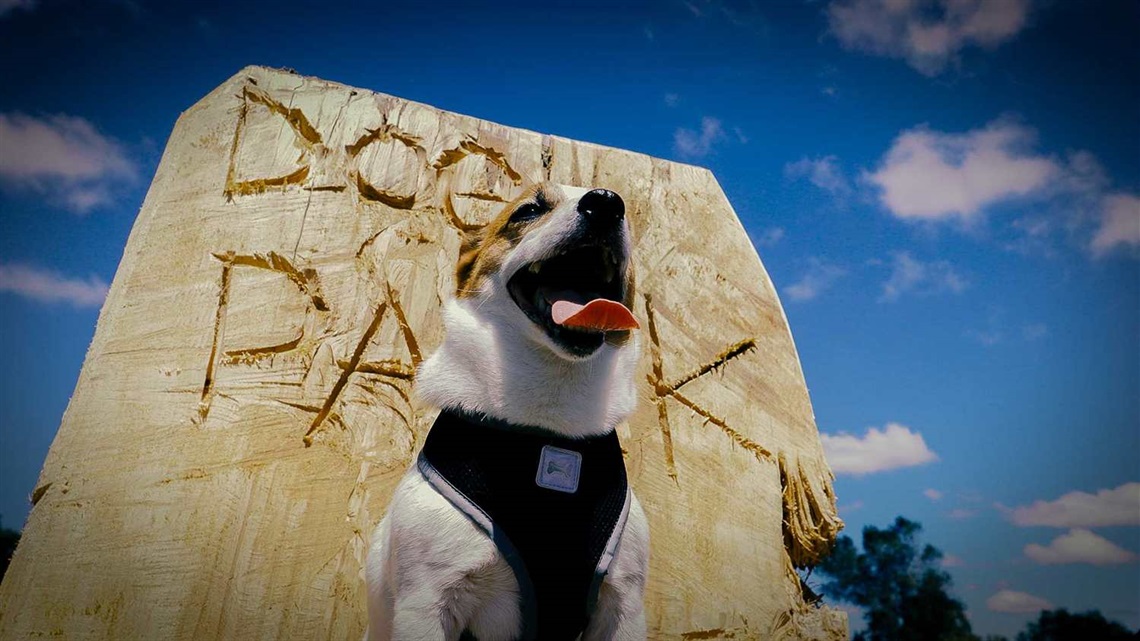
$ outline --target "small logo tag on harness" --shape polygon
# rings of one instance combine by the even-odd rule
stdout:
[[[578,487],[581,467],[582,457],[581,453],[547,445],[542,448],[536,479],[536,484],[541,487],[567,493],[575,493]]]

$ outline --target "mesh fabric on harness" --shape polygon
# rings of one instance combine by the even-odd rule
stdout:
[[[512,425],[483,417],[446,410],[440,414],[429,433],[419,459],[419,468],[429,483],[488,533],[512,568],[520,586],[520,608],[523,619],[523,639],[561,640],[577,638],[588,622],[603,577],[616,550],[628,511],[629,492],[622,453],[615,433],[582,439],[565,438],[537,428]],[[561,468],[560,462],[543,458],[543,448],[557,448],[581,455],[574,492],[539,486],[537,479],[545,472],[559,479],[574,473]]]

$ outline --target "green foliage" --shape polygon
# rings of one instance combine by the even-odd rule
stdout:
[[[862,606],[868,628],[855,636],[855,641],[981,641],[972,631],[962,603],[948,594],[952,578],[939,566],[943,554],[930,544],[920,547],[917,538],[922,526],[901,516],[885,529],[869,526],[863,529],[862,551],[858,550],[849,536],[839,537],[833,552],[814,569],[830,580],[821,586],[824,596]],[[1140,631],[1133,632],[1116,622],[1108,621],[1098,610],[1075,614],[1061,609],[1043,612],[1016,637],[1016,641],[1140,641]],[[1008,641],[1002,636],[987,636],[983,641]]]
[[[1018,634],[1017,641],[1140,641],[1140,631],[1132,632],[1117,622],[1109,621],[1098,611],[1094,611],[1072,614],[1064,609],[1043,611],[1036,622],[1030,622],[1025,631]]]
[[[962,603],[947,594],[952,578],[939,566],[943,554],[931,544],[918,548],[917,536],[922,525],[899,516],[890,527],[883,529],[870,526],[863,529],[862,552],[858,551],[849,536],[839,538],[833,552],[815,569],[832,579],[821,587],[825,595],[864,607],[868,630],[855,638],[867,641],[970,641],[978,639],[972,633]]]

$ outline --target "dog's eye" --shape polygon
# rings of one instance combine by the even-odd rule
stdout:
[[[522,205],[511,215],[510,222],[523,222],[535,219],[543,214],[544,210],[539,204],[531,202]]]

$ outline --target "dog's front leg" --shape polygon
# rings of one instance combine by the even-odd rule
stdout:
[[[495,544],[467,517],[430,486],[418,470],[413,469],[398,485],[386,516],[374,533],[366,563],[369,619],[368,641],[455,641],[469,622],[476,602],[468,590],[456,591],[456,587],[496,558]],[[509,577],[511,571],[500,561]]]
[[[649,535],[647,519],[635,495],[632,500],[627,524],[613,561],[599,591],[597,606],[583,635],[583,641],[645,641],[647,634],[644,606],[644,593],[647,576],[649,549]]]
[[[421,585],[414,588],[406,586],[404,592],[388,603],[377,603],[370,610],[371,621],[364,641],[451,641],[458,636],[445,622],[444,617],[445,613],[441,607],[443,599],[440,591],[429,585]]]
[[[646,624],[642,600],[644,595],[639,591],[619,592],[611,585],[603,584],[599,598],[598,606],[587,628],[582,637],[582,641],[644,641],[647,636]]]
[[[413,595],[409,598],[402,598],[397,601],[394,614],[392,639],[401,641],[406,640],[413,641],[449,641],[448,633],[441,618],[439,597],[431,594]]]
[[[407,530],[409,515],[399,508],[408,502],[406,496],[420,494],[431,496],[426,485],[418,482],[418,478],[412,477],[401,483],[396,496],[405,501],[394,501],[396,508],[391,516],[384,518],[374,531],[366,563],[366,570],[369,624],[363,641],[394,641],[408,639],[427,641],[443,641],[448,639],[449,633],[444,624],[442,607],[443,601],[440,577],[430,571],[424,561],[432,555],[430,538],[423,536],[409,536]]]

